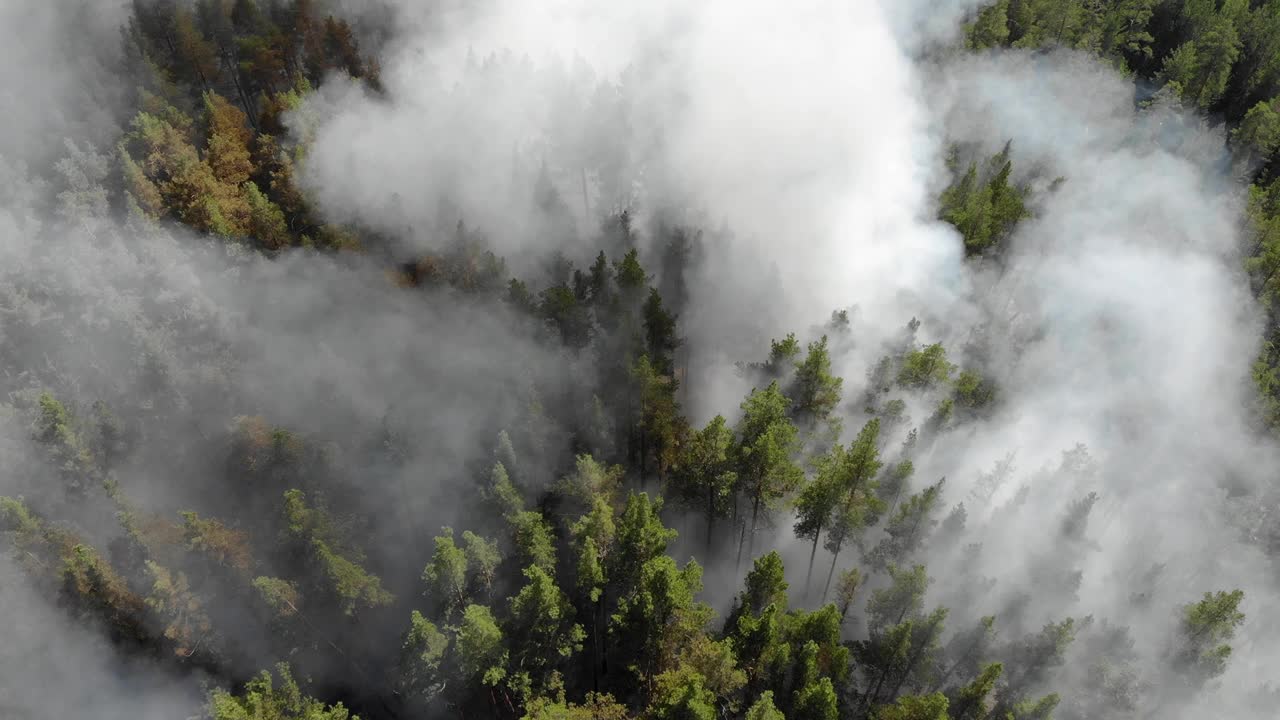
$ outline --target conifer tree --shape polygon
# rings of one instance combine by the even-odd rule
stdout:
[[[754,389],[742,405],[744,415],[738,426],[738,480],[740,490],[750,509],[750,521],[746,528],[748,557],[753,553],[755,534],[762,515],[767,517],[781,498],[797,487],[803,477],[803,472],[793,459],[798,450],[797,430],[786,414],[789,404],[775,380],[764,391]],[[739,563],[743,543],[739,544]]]

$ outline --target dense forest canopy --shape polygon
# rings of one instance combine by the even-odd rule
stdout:
[[[23,719],[387,720],[400,717],[571,720],[1051,720],[1273,718],[1280,703],[1280,485],[1280,0],[1003,0],[410,2],[406,0],[12,0],[0,4],[0,439],[0,716]]]

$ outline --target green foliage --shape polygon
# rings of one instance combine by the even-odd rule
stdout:
[[[84,620],[104,623],[113,639],[122,642],[136,642],[146,639],[147,633],[142,623],[145,601],[131,590],[126,580],[93,547],[83,544],[75,544],[62,550],[60,560],[61,600],[65,607]],[[179,603],[190,598],[175,598]]]
[[[843,641],[840,614],[833,605],[827,604],[814,611],[794,611],[787,615],[784,630],[785,641],[791,645],[791,654],[803,667],[803,675],[810,678],[818,676],[829,678],[841,687],[849,678],[851,651]],[[797,673],[793,667],[793,676]]]
[[[707,525],[706,535],[708,546],[714,536],[715,520],[725,517],[730,511],[738,477],[734,463],[734,435],[723,416],[717,415],[702,429],[694,432],[683,446],[670,481],[668,495],[677,499],[683,504],[701,510]]]
[[[524,501],[523,496],[511,480],[506,467],[502,462],[496,462],[492,468],[488,487],[484,491],[486,496],[496,507],[504,518],[512,519],[524,509]]]
[[[288,617],[298,614],[299,595],[295,584],[282,579],[265,576],[259,576],[253,580],[252,585],[258,592],[263,601],[281,617]]]
[[[578,590],[588,597],[592,603],[598,602],[601,597],[606,581],[603,559],[603,555],[594,539],[588,535],[581,541],[576,572]]]
[[[419,702],[427,701],[442,690],[445,682],[445,654],[449,645],[449,638],[416,610],[411,613],[411,623],[401,647],[398,683],[399,691]]]
[[[615,659],[610,662],[630,670],[641,683],[654,682],[659,675],[677,669],[678,650],[687,645],[702,632],[711,615],[710,608],[695,599],[702,588],[702,568],[693,560],[680,569],[669,556],[659,555],[644,563],[634,586],[622,595],[610,624],[610,650]]]
[[[393,600],[393,596],[382,588],[380,579],[369,573],[352,560],[331,550],[328,545],[317,541],[314,545],[315,557],[324,569],[332,585],[332,589],[340,600],[346,614],[352,614],[360,607],[376,607],[390,604]]]
[[[988,715],[988,706],[989,700],[1003,671],[1003,666],[999,663],[991,663],[983,667],[978,677],[958,691],[950,707],[951,716],[953,720],[984,720]]]
[[[899,623],[904,619],[918,614],[923,604],[924,595],[930,581],[925,566],[916,565],[910,568],[901,569],[896,566],[889,566],[886,571],[891,580],[891,586],[874,591],[867,607],[868,626],[873,629],[884,628]]]
[[[1019,221],[1029,216],[1025,203],[1028,190],[1010,183],[1012,164],[1010,158],[1010,146],[1006,145],[1004,149],[989,159],[980,173],[977,162],[971,163],[965,173],[944,191],[940,199],[939,218],[953,225],[962,235],[966,255],[979,255],[991,251],[1007,239]]]
[[[10,536],[10,541],[19,548],[40,540],[44,529],[43,522],[35,515],[30,510],[21,498],[15,498],[0,496],[0,529]]]
[[[1246,113],[1240,124],[1231,134],[1234,142],[1265,158],[1280,150],[1280,110],[1280,97],[1269,101],[1260,101]]]
[[[616,550],[611,556],[609,576],[613,582],[623,588],[633,588],[640,579],[646,565],[666,552],[668,543],[676,537],[676,531],[666,528],[659,517],[659,512],[662,506],[661,499],[651,501],[647,493],[631,494],[616,525]]]
[[[945,348],[939,343],[911,351],[904,357],[897,376],[897,383],[903,387],[913,389],[926,389],[949,383],[956,366],[948,362]]]
[[[830,678],[822,677],[815,682],[805,686],[798,691],[794,700],[792,712],[794,716],[816,720],[836,720],[839,716],[837,698]]]
[[[522,720],[627,720],[631,717],[625,706],[616,702],[612,695],[588,692],[584,704],[568,703],[562,698],[554,701],[545,697],[533,699],[527,706]]]
[[[558,487],[559,491],[567,498],[575,499],[585,507],[590,507],[597,498],[611,503],[619,491],[625,470],[622,466],[607,466],[589,455],[581,454],[575,458],[575,473],[563,478]]]
[[[745,720],[785,720],[785,717],[773,702],[773,691],[764,691],[746,712]]]
[[[1089,51],[1123,70],[1129,60],[1142,61],[1151,57],[1154,38],[1148,28],[1159,0],[1112,0],[1108,2],[1092,2],[1085,0],[1000,0],[987,4],[966,28],[966,44],[971,50],[1007,46],[1034,48],[1064,46]]]
[[[442,609],[442,616],[451,616],[468,603],[467,584],[468,560],[466,553],[455,545],[452,528],[445,527],[441,535],[434,538],[435,550],[429,563],[422,572],[422,579],[426,587],[426,594],[436,606]]]
[[[752,616],[759,616],[767,606],[771,605],[784,612],[787,607],[787,588],[781,556],[775,550],[755,560],[752,570],[747,574],[744,590],[737,597],[734,608],[728,617],[725,629],[730,630],[737,626],[737,618],[744,614]]]
[[[837,582],[835,606],[839,609],[842,622],[846,619],[855,597],[863,582],[862,573],[856,568],[852,568],[841,573]]]
[[[738,452],[738,487],[751,509],[750,539],[753,543],[758,521],[762,513],[767,516],[782,498],[798,487],[803,479],[803,472],[794,459],[800,448],[796,428],[787,415],[789,404],[775,380],[764,390],[753,390],[741,406],[744,413],[737,430],[740,441]]]
[[[473,595],[487,597],[492,589],[496,578],[497,570],[502,558],[496,543],[469,531],[463,531],[464,549],[468,570],[468,584]]]
[[[694,637],[686,647],[681,650],[679,660],[681,668],[687,668],[701,675],[705,687],[712,692],[716,699],[717,704],[728,709],[736,709],[738,693],[743,688],[747,681],[746,673],[737,666],[737,661],[732,642],[728,639],[715,641],[703,633]]]
[[[1160,78],[1170,85],[1176,87],[1184,100],[1206,110],[1219,100],[1227,88],[1232,67],[1239,57],[1242,47],[1241,40],[1233,22],[1224,18],[1216,18],[1193,39],[1177,47],[1166,59],[1160,73]]]
[[[582,649],[582,643],[586,636],[581,626],[573,622],[573,609],[568,599],[556,585],[552,577],[537,565],[531,565],[523,571],[528,582],[510,601],[510,616],[507,626],[506,639],[511,650],[510,659],[511,673],[528,673],[532,690],[538,694],[548,687],[551,672],[565,659]]]
[[[175,654],[181,657],[192,657],[201,646],[209,643],[212,625],[202,603],[192,591],[187,577],[182,572],[173,572],[152,561],[146,561],[146,568],[152,580],[152,589],[144,601],[164,622],[163,636],[173,643]]]
[[[228,568],[242,575],[247,575],[253,565],[253,561],[248,535],[244,531],[229,527],[221,521],[210,518],[202,518],[193,512],[183,512],[183,536],[188,550],[201,553],[220,566]]]
[[[827,421],[840,402],[843,380],[831,374],[831,362],[827,336],[824,335],[819,342],[809,343],[807,356],[796,368],[792,394],[794,410],[800,422],[810,427],[818,423]]]
[[[246,181],[242,187],[248,208],[247,234],[257,239],[266,249],[275,250],[287,247],[292,242],[284,212],[259,190],[258,186],[250,181]]]
[[[673,355],[680,343],[677,333],[677,318],[666,310],[661,297],[656,288],[650,288],[650,292],[642,310],[646,339],[646,354],[653,360],[657,373],[670,376],[674,371]]]
[[[371,608],[389,605],[394,597],[382,587],[380,579],[359,566],[359,555],[353,556],[335,548],[332,522],[324,511],[307,507],[302,491],[293,489],[285,492],[285,512],[289,533],[306,548],[308,560],[319,576],[315,578],[339,604],[345,614],[351,615],[361,608]]]
[[[466,683],[482,683],[487,686],[495,686],[507,676],[507,652],[504,648],[502,631],[488,607],[472,604],[465,608],[455,636],[458,667]]]
[[[655,366],[647,355],[641,355],[631,369],[630,375],[640,402],[638,422],[638,457],[642,472],[654,459],[660,477],[664,477],[677,461],[680,442],[685,433],[685,420],[680,415],[675,396],[676,383],[672,378],[659,374]]]
[[[293,677],[287,664],[281,663],[276,666],[276,674],[279,678],[279,688],[275,684],[272,675],[265,671],[246,684],[242,694],[234,695],[224,690],[215,690],[211,696],[208,712],[210,720],[360,720],[345,709],[341,703],[330,706],[314,698],[305,695]]]
[[[940,693],[935,693],[928,695],[908,695],[900,697],[890,705],[882,706],[876,710],[872,716],[874,720],[952,720],[953,716],[948,714],[949,703],[946,697]]]
[[[837,503],[833,509],[824,546],[837,557],[847,541],[859,539],[864,529],[875,520],[883,506],[876,496],[877,483],[874,478],[882,466],[878,448],[880,424],[874,417],[860,431],[848,448],[837,445],[819,465],[817,482],[829,482],[838,488]],[[837,559],[833,557],[832,574]]]
[[[713,720],[717,719],[715,696],[705,685],[705,679],[698,673],[685,667],[679,670],[664,672],[655,679],[656,688],[654,701],[649,707],[647,715],[655,720]]]
[[[819,472],[818,476],[804,486],[801,490],[795,502],[795,506],[797,518],[793,527],[796,537],[812,541],[815,550],[823,530],[830,527],[833,514],[842,498],[842,488],[831,472]]]
[[[801,346],[794,333],[790,333],[781,340],[771,340],[771,348],[769,358],[763,367],[768,377],[776,379],[781,378],[789,371],[794,368],[795,362],[801,351]]]
[[[592,321],[586,307],[580,303],[573,291],[567,285],[557,285],[542,291],[538,305],[538,312],[545,320],[548,326],[558,333],[563,345],[573,348],[581,348],[587,345],[591,336]],[[518,300],[513,289],[513,301]]]
[[[35,440],[48,450],[50,462],[59,472],[68,493],[83,494],[99,475],[89,444],[84,440],[75,418],[65,406],[48,393],[42,393],[38,400],[40,414],[35,427]]]
[[[1201,601],[1183,606],[1179,636],[1172,657],[1173,668],[1193,683],[1201,683],[1219,676],[1224,672],[1232,650],[1229,642],[1234,636],[1236,629],[1244,622],[1245,616],[1238,608],[1244,597],[1243,591],[1238,590],[1206,593]]]
[[[536,565],[549,573],[555,573],[556,559],[554,540],[551,528],[539,511],[522,511],[509,518],[512,529],[517,561],[523,566]]]
[[[1036,700],[1025,700],[1014,705],[1007,716],[1013,720],[1051,720],[1053,710],[1059,705],[1060,697],[1055,693]]]
[[[625,255],[623,260],[614,264],[615,280],[624,296],[638,296],[638,294],[648,282],[648,277],[639,261],[638,250],[632,248]]]
[[[867,559],[873,566],[883,569],[890,565],[902,564],[912,559],[919,551],[938,522],[935,515],[940,508],[940,494],[945,480],[940,481],[908,499],[889,520],[885,528],[886,536],[871,552]]]
[[[1009,16],[1010,0],[997,0],[982,9],[974,21],[970,23],[966,29],[966,38],[968,47],[976,50],[1000,47],[1007,43],[1010,35],[1009,24]]]
[[[1052,710],[1058,700],[1056,695],[1032,701],[1027,697],[1030,692],[1040,688],[1051,672],[1065,662],[1067,649],[1075,639],[1078,628],[1077,624],[1071,617],[1057,623],[1048,623],[1037,633],[1028,634],[1005,650],[1002,660],[1006,671],[1006,683],[993,714],[997,718],[1007,713],[1029,717],[1036,717],[1035,713],[1045,708]]]
[[[988,407],[995,401],[995,390],[992,382],[976,372],[969,370],[965,370],[955,379],[955,404],[971,413],[980,411]]]

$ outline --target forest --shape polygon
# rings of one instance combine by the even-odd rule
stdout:
[[[651,2],[384,0],[13,0],[0,6],[0,105],[9,121],[0,143],[0,601],[0,716],[13,719],[370,720],[457,718],[528,720],[1084,720],[1277,716],[1280,630],[1280,0],[868,0]]]

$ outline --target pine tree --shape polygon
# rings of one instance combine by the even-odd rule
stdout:
[[[867,557],[867,561],[875,567],[882,569],[893,564],[902,564],[910,561],[923,546],[932,530],[938,523],[935,516],[940,506],[940,495],[944,479],[913,496],[901,506],[889,521],[885,529],[886,536]]]
[[[439,617],[450,619],[468,603],[467,582],[468,562],[465,552],[456,546],[452,528],[444,527],[441,534],[434,539],[435,549],[430,562],[422,572],[422,579],[426,587],[426,595],[439,610]]]
[[[528,692],[539,694],[548,688],[552,673],[567,659],[582,649],[585,633],[580,625],[573,621],[573,606],[549,574],[537,565],[531,565],[523,571],[528,582],[510,601],[510,615],[506,627],[505,637],[510,649],[510,672],[513,685],[528,688]]]
[[[832,414],[840,402],[843,379],[832,375],[828,338],[824,335],[818,342],[809,344],[806,358],[796,366],[794,388],[792,392],[794,413],[800,425],[811,429],[820,423],[829,422]]]
[[[878,419],[872,418],[862,429],[846,451],[841,445],[833,448],[831,458],[819,473],[829,472],[833,482],[840,490],[827,531],[824,547],[832,553],[832,562],[821,599],[827,598],[840,554],[848,541],[860,541],[862,532],[878,515],[884,505],[876,496],[877,483],[874,478],[882,466],[878,446],[880,427]]]
[[[733,460],[734,435],[723,416],[717,415],[703,429],[693,432],[681,449],[680,457],[673,472],[669,494],[679,499],[686,506],[697,509],[704,515],[706,526],[706,549],[711,552],[716,521],[729,514],[737,481]]]
[[[449,636],[441,632],[436,625],[426,620],[422,614],[415,610],[411,614],[411,622],[402,644],[398,669],[397,690],[408,697],[413,706],[420,708],[441,692],[446,685],[445,658],[450,642]]]
[[[803,477],[803,472],[793,459],[799,448],[796,428],[787,416],[788,402],[775,380],[764,391],[754,389],[742,405],[744,415],[738,426],[738,471],[739,487],[751,509],[747,548],[748,557],[752,555],[755,536],[762,515],[768,516],[779,500],[798,486]],[[739,563],[743,543],[739,544]]]
[[[1171,667],[1188,682],[1196,686],[1217,677],[1224,672],[1232,650],[1229,642],[1234,636],[1236,629],[1244,622],[1245,616],[1238,608],[1245,595],[1239,589],[1228,592],[1206,593],[1201,601],[1183,606],[1178,639],[1171,653]]]
[[[234,695],[222,689],[214,690],[210,699],[209,714],[212,720],[360,720],[350,714],[341,703],[330,706],[314,698],[304,695],[287,664],[281,663],[276,666],[276,672],[281,684],[277,687],[271,674],[265,671],[246,684],[242,695]]]

